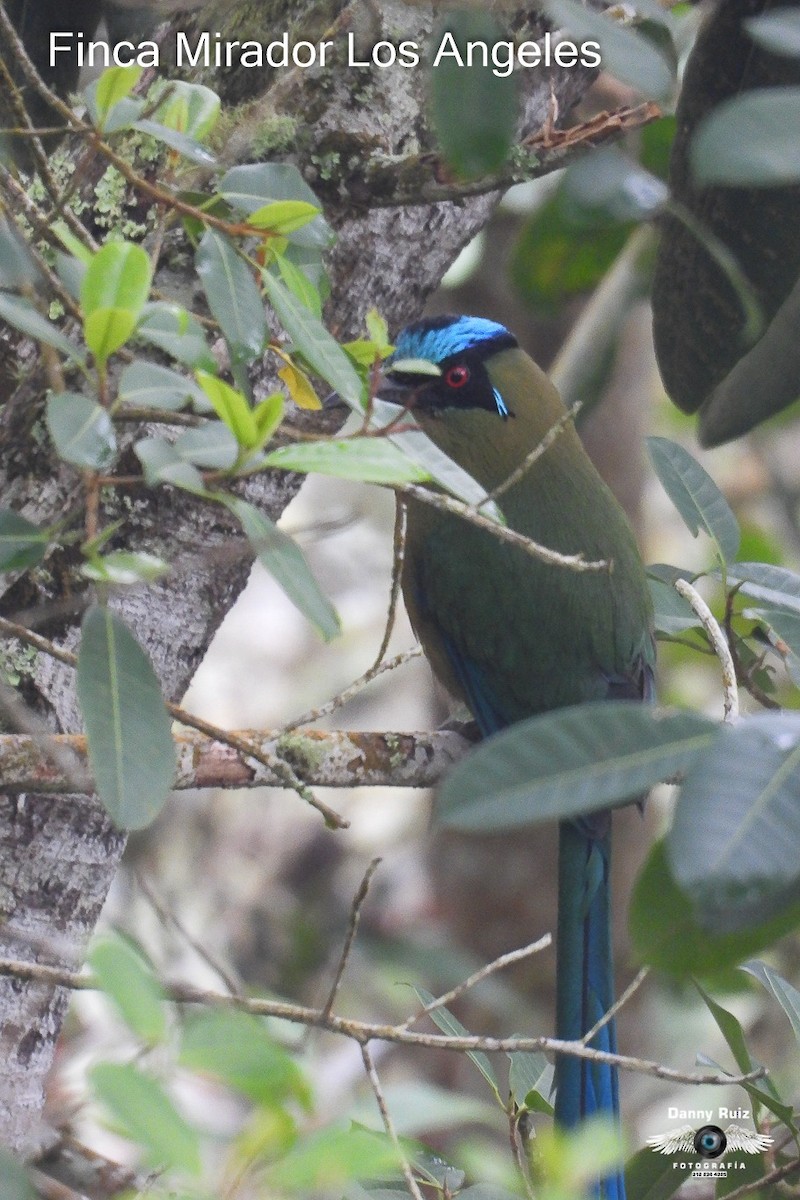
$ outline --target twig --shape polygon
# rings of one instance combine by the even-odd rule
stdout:
[[[334,979],[327,999],[321,1014],[325,1022],[331,1014],[344,974],[360,921],[361,911],[363,904],[366,899],[372,878],[382,860],[377,856],[369,864],[359,887],[353,899],[348,927]]]
[[[373,1090],[387,1135],[393,1144],[398,1157],[399,1163],[410,1194],[414,1200],[424,1200],[410,1165],[404,1153],[386,1102],[368,1044],[364,1044],[360,1047],[366,1073]]]
[[[745,1184],[731,1192],[726,1193],[726,1200],[737,1200],[761,1191],[767,1185],[781,1181],[796,1172],[800,1171],[800,1157],[774,1169],[757,1180]]]
[[[546,563],[581,572],[611,571],[614,565],[608,560],[587,561],[582,553],[571,555],[562,554],[538,543],[513,530],[478,513],[474,506],[416,484],[411,484],[396,489],[399,494],[422,502],[440,510],[462,518],[507,543]]]
[[[471,507],[478,511],[487,504],[495,501],[517,483],[542,456],[567,426],[573,422],[582,406],[581,402],[577,401],[554,423],[541,440],[529,453],[522,462],[510,475],[479,502]]]
[[[393,557],[389,604],[383,637],[371,670],[378,671],[387,652],[395,624],[401,589],[402,570],[405,556],[406,524],[407,513],[406,506],[398,496],[396,507],[393,535]]]
[[[608,1024],[631,998],[643,983],[649,974],[649,970],[646,966],[640,970],[632,981],[602,1017],[584,1036],[581,1040],[587,1045],[592,1041],[599,1031]]]
[[[589,1061],[614,1065],[621,1069],[676,1083],[722,1086],[741,1085],[766,1078],[769,1072],[762,1066],[743,1074],[680,1071],[655,1061],[598,1050],[576,1042],[547,1037],[500,1037],[477,1035],[458,1036],[410,1031],[402,1026],[363,1022],[330,1014],[324,1022],[321,1011],[304,1006],[257,997],[241,998],[202,989],[183,983],[164,984],[166,996],[175,1003],[239,1009],[253,1014],[324,1029],[333,1034],[346,1037],[362,1045],[375,1041],[456,1052],[483,1051],[489,1053],[540,1052],[569,1055]],[[91,976],[37,963],[0,958],[0,975],[81,991],[98,990],[97,981]]]
[[[675,590],[688,602],[699,619],[721,664],[724,693],[724,722],[733,723],[739,716],[739,702],[735,668],[730,648],[719,625],[708,606],[694,587],[684,579],[677,579],[674,583]]]
[[[421,647],[415,646],[384,662],[377,662],[355,681],[326,703],[308,711],[284,726],[284,731],[288,733],[298,728],[315,722],[337,710],[362,690],[369,683],[380,675],[392,670],[422,655]]]
[[[552,943],[552,936],[548,933],[536,941],[516,950],[504,954],[479,969],[453,989],[430,1002],[400,1025],[398,1029],[408,1029],[419,1020],[432,1012],[453,1002],[486,978],[506,967],[549,948]]]

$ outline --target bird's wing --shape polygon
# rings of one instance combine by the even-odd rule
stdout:
[[[692,1152],[694,1148],[694,1139],[695,1131],[693,1127],[688,1124],[665,1135],[657,1135],[647,1138],[647,1143],[652,1149],[665,1155],[670,1155],[682,1152]]]
[[[773,1140],[771,1136],[761,1134],[754,1130],[750,1130],[735,1124],[731,1124],[724,1130],[727,1141],[727,1148],[732,1151],[740,1150],[748,1153],[755,1154],[767,1150],[772,1144]]]

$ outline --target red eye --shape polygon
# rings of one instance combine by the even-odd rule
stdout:
[[[459,388],[465,385],[468,381],[470,377],[470,371],[466,366],[458,365],[450,368],[445,375],[445,381],[451,388]]]

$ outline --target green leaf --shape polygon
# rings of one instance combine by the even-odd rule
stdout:
[[[669,1200],[689,1176],[694,1168],[694,1161],[680,1162],[676,1163],[673,1157],[653,1153],[652,1148],[648,1147],[639,1151],[629,1159],[625,1166],[625,1184],[627,1200]]]
[[[795,57],[800,55],[800,12],[796,8],[784,7],[769,12],[765,12],[761,15],[743,20],[743,24],[755,42],[773,53]]]
[[[58,454],[65,461],[79,468],[106,471],[113,463],[116,453],[116,437],[112,421],[107,411],[95,401],[79,393],[66,392],[48,397],[46,412],[46,419],[49,431]]]
[[[168,573],[170,569],[169,564],[157,556],[144,552],[116,551],[102,557],[97,555],[82,566],[81,572],[86,578],[117,585],[126,586],[152,582]]]
[[[248,215],[248,223],[257,228],[277,234],[289,234],[305,226],[319,214],[319,207],[304,201],[272,201]]]
[[[136,360],[125,367],[120,377],[118,397],[122,402],[132,406],[165,410],[177,410],[183,408],[189,401],[198,402],[194,405],[206,411],[210,406],[204,392],[193,379],[158,364],[140,360]]]
[[[800,613],[800,575],[785,568],[757,562],[735,563],[728,571],[726,577],[729,585],[738,585],[738,592],[756,599],[776,609],[789,609]]]
[[[470,1037],[470,1033],[447,1008],[441,1006],[434,1009],[427,1014],[430,1020],[445,1034],[456,1037]],[[500,1094],[496,1076],[491,1061],[483,1051],[468,1051],[467,1056],[473,1063],[498,1098]],[[422,987],[416,986],[413,989],[422,1005],[427,1006],[434,1002],[435,996]]]
[[[0,287],[5,288],[35,287],[41,278],[41,274],[24,239],[10,220],[0,218]]]
[[[200,242],[196,257],[196,266],[204,287],[211,311],[218,322],[235,358],[241,361],[250,361],[261,353],[268,336],[268,330],[264,305],[251,268],[239,254],[230,239],[214,229],[207,229]]]
[[[235,209],[248,217],[269,203],[280,201],[301,201],[320,209],[322,205],[295,165],[286,163],[259,163],[234,167],[224,175],[218,186],[218,192]],[[330,226],[319,214],[311,222],[287,234],[291,244],[320,250],[325,249],[331,244],[334,236]]]
[[[193,464],[181,457],[175,445],[157,436],[142,439],[134,445],[134,451],[143,468],[147,484],[168,483],[199,496],[208,497],[210,494],[205,487],[201,474]]]
[[[260,1105],[272,1107],[296,1100],[306,1109],[311,1108],[311,1093],[308,1084],[296,1063],[285,1050],[274,1041],[262,1021],[246,1013],[222,1009],[203,1013],[189,1020],[184,1030],[179,1061],[190,1069],[216,1076]]]
[[[648,585],[653,603],[655,628],[658,633],[677,634],[700,626],[701,622],[685,598],[680,595],[673,586],[660,579],[648,577]]]
[[[283,327],[293,342],[295,352],[300,353],[312,370],[322,377],[349,406],[358,412],[362,412],[362,385],[358,375],[346,354],[317,317],[289,291],[284,284],[268,272],[264,272],[263,277],[265,291]]]
[[[35,1189],[25,1166],[16,1156],[4,1148],[0,1148],[0,1200],[36,1200],[38,1194]]]
[[[89,757],[99,796],[117,826],[124,829],[142,828],[157,817],[172,787],[176,765],[170,722],[158,682],[149,659],[125,623],[108,608],[96,606],[89,609],[84,617],[77,669],[77,692],[87,732]]]
[[[790,1021],[796,1039],[800,1044],[800,992],[793,985],[783,978],[766,963],[756,960],[752,960],[743,965],[742,970],[753,976],[778,1003]]]
[[[92,1088],[127,1137],[143,1149],[149,1162],[155,1166],[176,1169],[197,1176],[201,1169],[200,1150],[198,1133],[177,1111],[173,1103],[158,1083],[131,1064],[100,1063],[89,1072]]]
[[[137,328],[137,335],[189,367],[213,372],[217,370],[217,364],[207,344],[203,329],[198,320],[180,305],[166,302],[155,302],[145,306]]]
[[[662,437],[648,437],[647,444],[653,466],[664,488],[692,534],[695,538],[701,529],[710,536],[722,561],[728,563],[735,559],[739,549],[740,533],[738,522],[726,500],[704,468],[680,445]]]
[[[319,289],[302,269],[283,254],[275,254],[274,259],[283,281],[294,296],[320,320],[322,315],[322,299]]]
[[[0,291],[0,318],[25,335],[60,351],[72,360],[80,364],[85,364],[85,355],[62,334],[53,322],[41,315],[29,300]]]
[[[763,921],[800,896],[800,714],[783,712],[748,716],[734,725],[721,727],[708,751],[690,766],[676,806],[673,826],[668,840],[670,867],[679,886],[693,902],[700,925],[724,933]]]
[[[131,337],[149,295],[152,271],[150,259],[141,246],[124,242],[108,242],[92,256],[81,283],[81,302],[84,314],[84,334],[88,345],[99,362],[103,363]]]
[[[740,1071],[744,1074],[749,1073],[755,1068],[747,1046],[741,1024],[735,1016],[716,1002],[700,985],[696,984],[698,990],[722,1034],[729,1048]]]
[[[398,1154],[386,1137],[358,1127],[350,1129],[324,1129],[303,1138],[282,1160],[267,1167],[263,1175],[267,1194],[288,1192],[303,1197],[321,1190],[333,1196],[350,1180],[380,1177],[398,1168]]]
[[[113,109],[119,102],[129,96],[141,77],[143,69],[139,66],[132,66],[111,67],[103,71],[94,90],[94,116],[101,129],[106,130],[106,120]]]
[[[105,364],[109,357],[129,341],[136,328],[137,320],[136,315],[126,309],[98,309],[87,315],[84,321],[84,334],[86,342],[99,364]]]
[[[217,161],[214,155],[204,146],[194,138],[149,118],[140,118],[133,123],[135,129],[150,136],[163,143],[190,161],[204,167],[215,166]]]
[[[89,954],[89,964],[102,989],[114,1005],[131,1031],[139,1038],[150,1044],[165,1040],[167,1027],[164,992],[154,975],[151,967],[129,941],[119,936],[105,936],[94,944]]]
[[[509,1087],[511,1094],[518,1106],[527,1108],[532,1111],[543,1112],[552,1115],[552,1106],[545,1098],[551,1087],[553,1073],[551,1065],[543,1054],[517,1051],[508,1055],[510,1063],[509,1080]]]
[[[239,453],[239,445],[235,437],[227,425],[220,421],[209,421],[201,427],[185,431],[173,444],[173,450],[180,459],[205,469],[227,471],[235,466]]]
[[[259,432],[253,409],[244,395],[216,376],[200,371],[197,375],[197,380],[218,416],[230,430],[239,444],[246,448],[254,448],[260,444]]]
[[[37,565],[44,557],[50,540],[50,534],[10,509],[2,507],[0,511],[0,572],[24,570]]]
[[[340,633],[340,623],[334,607],[322,591],[297,543],[249,503],[236,497],[220,495],[220,499],[238,519],[260,563],[272,576],[293,603],[316,628],[325,641],[331,640]]]
[[[432,71],[432,121],[444,156],[455,173],[464,178],[480,177],[498,170],[506,160],[513,144],[518,116],[518,98],[517,79],[510,70],[504,75],[489,60],[485,64],[479,56],[469,64],[466,43],[477,41],[493,47],[505,37],[502,27],[493,16],[476,9],[450,13],[434,33],[433,41],[435,48]]]
[[[438,795],[436,809],[440,823],[450,828],[498,830],[579,816],[634,797],[690,764],[706,751],[718,732],[717,724],[693,712],[659,710],[631,701],[600,701],[566,708],[523,721],[496,735],[473,751],[448,774]]]
[[[800,121],[800,87],[780,86],[753,89],[721,102],[699,123],[690,144],[690,162],[694,179],[698,185],[721,184],[756,187],[770,187],[800,181],[800,144],[794,134]]]
[[[200,142],[212,131],[217,121],[221,107],[220,96],[210,88],[203,85],[182,80],[171,79],[168,84],[166,97],[156,110],[154,116],[160,124]]]
[[[277,448],[265,457],[265,465],[304,473],[317,472],[342,478],[390,486],[416,482],[424,482],[430,478],[426,471],[418,466],[387,439],[373,437],[292,444]]]
[[[267,396],[258,403],[253,410],[253,414],[258,432],[258,448],[267,443],[283,421],[285,410],[285,403],[282,393],[276,392]]]
[[[661,99],[669,97],[675,87],[674,73],[668,61],[652,42],[634,29],[593,10],[585,8],[578,0],[544,0],[543,8],[559,28],[565,27],[577,42],[592,40],[599,43],[603,69],[621,81],[630,85],[645,96]]]

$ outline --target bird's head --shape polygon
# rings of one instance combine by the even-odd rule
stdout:
[[[490,376],[486,363],[497,353],[518,347],[516,339],[503,325],[486,319],[467,316],[442,315],[421,320],[403,329],[397,338],[394,352],[384,365],[384,381],[380,391],[380,397],[421,413],[437,414],[446,410],[485,410],[506,420],[514,415],[512,407]]]

